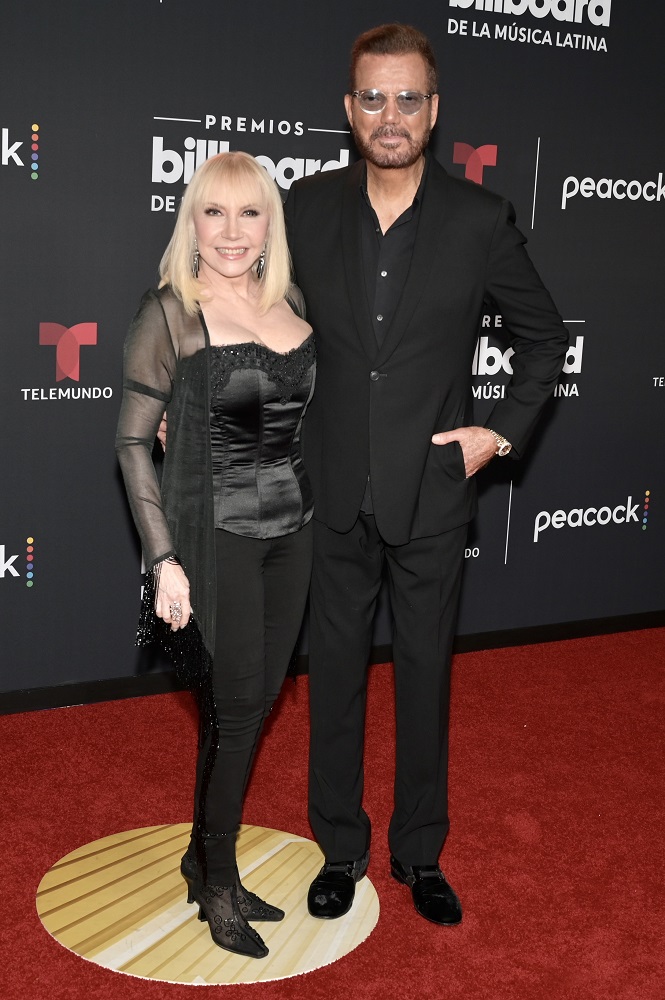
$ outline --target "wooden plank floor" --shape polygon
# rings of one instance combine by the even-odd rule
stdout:
[[[62,859],[45,874],[37,892],[37,909],[43,925],[58,942],[83,958],[110,969],[142,978],[189,984],[218,984],[269,981],[302,974],[332,963],[360,945],[374,929],[379,915],[379,899],[368,877],[358,884],[353,909],[344,917],[328,922],[309,917],[306,906],[307,888],[323,862],[321,852],[314,842],[288,833],[255,826],[241,826],[238,842],[238,863],[245,886],[286,911],[286,918],[280,923],[255,922],[271,953],[262,961],[235,955],[214,946],[206,923],[197,921],[198,906],[186,904],[186,887],[179,871],[179,860],[189,841],[190,825],[177,824],[126,831],[83,846]]]

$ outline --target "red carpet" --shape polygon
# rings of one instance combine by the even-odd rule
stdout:
[[[382,901],[379,925],[367,942],[339,963],[303,977],[270,984],[198,988],[267,1000],[287,998],[366,1000],[393,998],[495,1000],[660,1000],[665,997],[665,856],[663,829],[665,697],[665,630],[655,630],[461,655],[455,659],[451,732],[451,833],[441,860],[443,868],[462,899],[466,917],[458,928],[439,928],[414,915],[408,891],[387,877],[386,833],[391,801],[393,701],[390,667],[372,668],[368,709],[366,805],[375,827],[370,874]],[[41,927],[33,901],[43,872],[74,847],[120,830],[189,819],[196,727],[188,695],[162,696],[4,717],[0,721],[4,880],[0,916],[3,1000],[150,1000],[191,998],[197,988],[140,981],[86,963],[54,942]],[[245,811],[245,821],[311,836],[306,818],[307,680],[287,684],[258,760]]]

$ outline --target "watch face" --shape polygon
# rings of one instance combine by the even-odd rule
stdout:
[[[511,450],[512,446],[507,442],[505,442],[499,447],[498,454],[501,457],[508,455]]]

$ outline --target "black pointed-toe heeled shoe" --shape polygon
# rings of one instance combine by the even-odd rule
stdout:
[[[241,913],[244,919],[250,921],[279,922],[285,917],[284,911],[278,907],[268,903],[242,885],[239,875],[235,884],[238,904]],[[180,871],[188,887],[188,893],[187,902],[191,904],[194,900],[194,886],[200,879],[199,869],[196,859],[187,851],[181,860]]]
[[[192,888],[193,901],[199,905],[198,919],[208,923],[213,942],[225,950],[245,957],[264,958],[269,954],[269,950],[258,933],[246,921],[240,912],[235,885],[224,886],[196,884]]]

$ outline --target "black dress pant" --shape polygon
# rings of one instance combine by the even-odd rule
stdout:
[[[448,830],[447,781],[450,662],[468,527],[464,525],[440,535],[415,539],[402,546],[388,546],[378,533],[373,515],[360,514],[352,531],[341,535],[319,522],[314,522],[314,559],[310,605],[310,682],[312,734],[310,748],[310,823],[328,861],[354,861],[362,856],[370,844],[370,821],[363,808],[363,761],[367,666],[371,644],[373,618],[385,560],[394,621],[393,651],[396,692],[396,767],[393,812],[389,830],[389,849],[404,865],[435,865]]]
[[[198,759],[194,833],[229,834],[229,848],[233,846],[236,832],[241,820],[243,798],[263,724],[280,691],[301,626],[309,586],[311,569],[312,528],[310,522],[297,532],[265,540],[246,537],[217,529],[215,535],[217,570],[217,619],[212,681],[216,727],[203,733]]]

